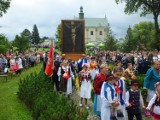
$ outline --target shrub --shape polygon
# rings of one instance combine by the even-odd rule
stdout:
[[[38,74],[34,73],[22,80],[20,80],[19,87],[18,96],[21,100],[25,102],[25,103],[32,111],[33,117],[37,120],[45,120],[43,119],[50,120],[77,120],[81,119],[82,120],[86,120],[88,115],[88,113],[86,109],[80,111],[76,104],[71,99],[70,101],[66,99],[66,97],[60,94],[59,94],[53,90],[53,87],[48,77],[42,71]]]
[[[139,74],[141,75],[137,75],[137,80],[138,80],[140,84],[140,88],[144,87],[143,86],[143,82],[144,82],[145,75]]]
[[[31,76],[28,76],[22,80],[21,79],[19,85],[19,89],[18,94],[17,92],[19,98],[24,101],[26,105],[30,108],[33,106],[35,100],[39,94],[47,92],[49,89],[50,91],[52,87],[50,83],[48,78],[41,72],[40,74],[35,73],[30,75]]]
[[[143,89],[143,84],[145,76],[146,75],[138,75],[136,76],[138,81],[139,81],[140,85],[139,88],[141,92],[143,99],[146,100],[147,96],[147,89]],[[131,81],[130,79],[127,79],[125,80],[126,90],[129,90],[130,89],[130,85]]]
[[[140,91],[141,89],[141,93],[143,97],[143,100],[146,100],[147,98],[147,89],[141,88]]]

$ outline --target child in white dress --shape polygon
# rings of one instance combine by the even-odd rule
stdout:
[[[89,109],[89,106],[87,104],[87,100],[91,98],[91,79],[90,70],[89,72],[87,64],[84,64],[82,69],[79,74],[80,82],[81,82],[80,85],[81,83],[80,92],[80,96],[81,98],[79,106],[84,106],[82,105],[83,99],[85,99],[85,103],[86,109]]]

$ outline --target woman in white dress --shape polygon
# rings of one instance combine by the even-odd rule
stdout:
[[[90,70],[89,72],[87,64],[84,64],[82,69],[79,74],[80,82],[81,82],[80,95],[81,98],[79,106],[82,106],[83,99],[85,99],[85,105],[86,109],[89,109],[89,106],[87,104],[87,100],[91,98],[91,79]]]
[[[14,65],[16,64],[15,59],[13,55],[11,55],[9,63],[10,63],[10,70],[13,71],[14,71]]]
[[[70,66],[68,65],[68,61],[67,60],[63,60],[62,65],[62,66],[58,68],[58,72],[57,75],[59,76],[60,86],[60,92],[62,92],[67,95],[68,95],[68,98],[70,98],[70,94],[72,93],[72,78],[74,78],[73,72],[71,70]]]

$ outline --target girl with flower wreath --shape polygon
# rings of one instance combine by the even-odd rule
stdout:
[[[87,64],[84,64],[82,69],[79,73],[80,83],[81,87],[80,88],[80,97],[81,97],[79,106],[83,106],[82,101],[83,103],[83,98],[85,101],[85,105],[86,109],[89,109],[89,107],[87,103],[87,100],[91,98],[91,79],[90,70],[89,72]]]

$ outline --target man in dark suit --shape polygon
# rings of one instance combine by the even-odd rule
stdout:
[[[52,83],[54,87],[54,83],[55,84],[57,92],[58,90],[59,92],[59,84],[57,72],[58,72],[58,68],[60,67],[59,56],[56,56],[56,58],[54,62],[54,68],[52,78]]]

